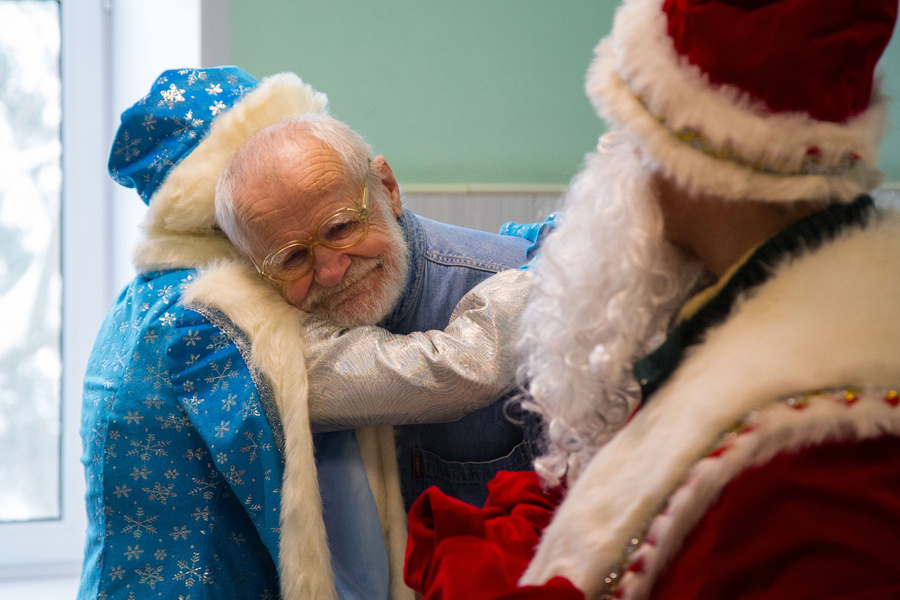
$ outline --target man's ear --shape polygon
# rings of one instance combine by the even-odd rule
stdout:
[[[381,155],[374,157],[371,163],[371,167],[372,171],[385,187],[389,194],[389,205],[394,216],[399,218],[402,214],[402,206],[400,198],[399,186],[385,158]]]

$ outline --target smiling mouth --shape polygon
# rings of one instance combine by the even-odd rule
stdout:
[[[369,285],[368,289],[365,283],[372,281],[372,276],[384,270],[384,265],[380,261],[369,269],[349,282],[342,282],[337,285],[338,289],[323,288],[320,296],[318,295],[305,309],[311,312],[316,312],[322,309],[332,310],[344,304],[365,293],[370,294],[374,292]],[[324,289],[331,289],[325,293]]]
[[[363,293],[364,290],[360,289],[360,284],[364,284],[370,281],[373,276],[384,268],[382,264],[378,263],[375,267],[366,272],[364,275],[356,279],[344,287],[339,291],[335,293],[334,298],[341,302],[345,302],[351,298]]]

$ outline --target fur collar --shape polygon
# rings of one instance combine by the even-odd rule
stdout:
[[[690,349],[681,365],[648,405],[592,460],[558,511],[521,583],[539,583],[557,574],[568,578],[591,597],[601,589],[604,577],[614,570],[630,540],[641,531],[698,460],[711,451],[722,433],[749,413],[780,397],[817,389],[870,385],[895,386],[900,383],[900,275],[900,213],[879,213],[867,229],[848,231],[833,242],[777,267],[772,278],[736,305],[727,321],[708,331],[705,342]]]

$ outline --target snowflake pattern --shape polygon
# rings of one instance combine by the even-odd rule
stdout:
[[[169,499],[177,496],[173,489],[175,484],[171,483],[164,487],[160,482],[155,482],[153,486],[149,488],[146,487],[141,489],[147,494],[148,501],[158,500],[161,504],[166,504]]]
[[[212,336],[210,340],[210,344],[206,346],[206,350],[211,350],[214,354],[215,353],[226,348],[230,345],[230,341],[225,333],[217,333]]]
[[[167,90],[162,90],[160,93],[162,98],[157,105],[158,106],[166,105],[170,109],[172,109],[176,103],[186,101],[182,94],[186,91],[183,89],[179,89],[173,82]]]
[[[191,587],[196,583],[203,583],[209,581],[209,574],[208,569],[204,566],[199,565],[200,559],[200,553],[194,552],[190,561],[182,560],[178,560],[177,564],[180,570],[173,578],[178,581],[184,581],[185,587]]]
[[[131,476],[135,481],[142,480],[147,480],[152,471],[149,470],[145,464],[139,467],[134,467],[132,471]]]
[[[164,579],[160,574],[163,567],[162,566],[152,567],[148,562],[143,570],[136,569],[135,571],[140,577],[139,583],[149,585],[150,589],[155,589],[156,584]]]
[[[157,441],[155,434],[148,434],[145,441],[135,440],[130,441],[133,449],[128,452],[126,456],[138,456],[140,460],[145,462],[150,459],[151,455],[160,456],[168,456],[164,448],[170,444],[170,440]]]
[[[219,368],[218,363],[214,362],[210,362],[210,370],[213,372],[204,380],[211,385],[210,392],[215,394],[219,389],[228,390],[228,379],[236,377],[238,374],[236,370],[231,369],[231,360],[228,360],[223,367]]]
[[[194,478],[193,482],[195,486],[189,493],[192,495],[201,495],[206,500],[210,500],[215,497],[219,484],[215,471],[209,481],[202,477],[198,478]]]
[[[159,153],[155,155],[153,159],[148,166],[149,169],[155,169],[159,174],[169,167],[174,166],[174,162],[170,158],[168,149],[162,149]],[[149,303],[146,305],[149,310]]]
[[[139,539],[145,533],[155,533],[157,529],[151,524],[158,519],[158,516],[145,516],[143,507],[138,507],[134,516],[125,516],[125,521],[130,524],[121,531],[124,533],[130,532],[134,538]]]
[[[238,470],[233,463],[225,474],[226,479],[230,485],[235,486],[243,484],[244,482],[242,478],[246,470]]]
[[[187,80],[188,85],[195,85],[199,81],[203,82],[207,80],[208,76],[206,72],[202,71],[187,69],[182,69],[178,71],[180,75],[188,75]]]
[[[177,539],[187,540],[189,535],[191,531],[187,529],[186,525],[179,527],[177,526],[173,527],[173,531],[168,534],[174,539],[172,540],[179,540]]]
[[[223,102],[219,101],[215,101],[212,105],[208,106],[212,116],[216,116],[221,112],[227,109],[227,107]]]
[[[237,401],[237,396],[233,394],[229,394],[226,398],[222,399],[222,409],[225,411],[229,411],[233,408]]]
[[[241,452],[248,453],[248,459],[249,463],[253,463],[256,459],[258,454],[261,450],[267,451],[271,450],[271,444],[262,441],[264,435],[264,431],[260,431],[255,437],[251,432],[244,432],[245,438],[247,439],[248,443],[241,448]]]
[[[144,383],[149,381],[154,389],[157,390],[169,386],[169,372],[163,367],[163,358],[159,357],[155,366],[151,364],[146,364],[146,369],[149,374],[143,379]]]
[[[122,484],[124,485],[119,485],[115,486],[114,495],[118,498],[128,498],[129,493],[132,491],[126,484]]]
[[[97,598],[158,596],[172,598],[198,598],[198,585],[218,590],[210,594],[225,597],[278,598],[277,567],[265,547],[278,547],[278,531],[270,523],[278,518],[282,463],[280,446],[274,437],[269,408],[263,409],[260,398],[271,398],[271,392],[260,393],[260,379],[252,374],[234,340],[241,338],[180,305],[180,296],[194,273],[170,271],[139,277],[111,309],[95,349],[86,381],[97,382],[85,390],[83,413],[90,522],[87,544],[103,546],[103,557],[90,576],[95,578]],[[245,568],[233,573],[215,548],[224,548]],[[245,515],[244,521],[220,518],[222,506],[230,506],[229,513]]]
[[[142,141],[141,137],[132,139],[128,130],[124,131],[121,141],[117,139],[114,150],[114,154],[117,155],[122,156],[126,163],[128,163],[135,158],[140,155],[140,151],[138,147]]]
[[[182,414],[183,415],[176,415],[171,413],[166,417],[156,417],[156,419],[160,424],[160,429],[172,429],[179,433],[184,428],[191,426],[190,425],[190,419]]]
[[[248,93],[253,90],[252,88],[248,88],[241,84],[242,85],[232,86],[229,91],[229,95],[234,96],[238,98],[242,98]]]
[[[184,410],[191,414],[197,415],[200,411],[200,406],[205,400],[199,397],[197,393],[194,393],[191,397],[183,399]]]

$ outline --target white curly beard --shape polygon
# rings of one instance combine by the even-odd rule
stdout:
[[[564,475],[572,484],[592,456],[623,425],[640,400],[640,389],[632,374],[632,363],[660,344],[672,320],[703,272],[701,265],[664,240],[662,215],[652,186],[654,165],[641,158],[633,143],[619,132],[602,136],[597,153],[588,156],[585,166],[572,182],[564,203],[562,223],[548,238],[534,267],[535,283],[530,302],[523,314],[518,350],[525,358],[518,374],[527,391],[522,406],[543,416],[546,452],[534,463],[537,471],[547,485],[558,485]]]

